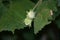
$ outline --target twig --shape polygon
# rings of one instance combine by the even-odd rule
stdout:
[[[42,1],[43,0],[39,0],[32,10],[34,11],[38,6],[39,5],[41,5]]]

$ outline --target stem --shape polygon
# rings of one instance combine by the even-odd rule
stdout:
[[[41,6],[42,1],[43,0],[39,0],[32,10],[34,11],[40,4]]]

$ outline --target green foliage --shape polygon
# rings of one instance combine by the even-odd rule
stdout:
[[[26,0],[9,0],[11,1],[4,0],[6,1],[0,0],[0,16],[1,14],[0,19],[0,31],[4,30],[13,31],[16,29],[20,29],[26,27],[24,23],[24,19],[26,16],[26,11],[30,9],[34,6],[34,3],[30,2],[32,1]],[[9,3],[9,4],[8,5],[8,3]]]
[[[0,31],[5,30],[14,31],[16,29],[20,29],[26,27],[26,25],[24,23],[24,19],[25,19],[27,14],[26,11],[30,9],[34,9],[32,8],[36,5],[34,3],[29,0],[10,0],[6,1],[0,0]],[[34,20],[34,33],[36,33],[40,30],[46,25],[50,23],[52,22],[47,20],[54,20],[55,17],[59,15],[58,14],[56,15],[57,11],[57,10],[56,6],[57,7],[56,3],[57,5],[57,0],[43,0],[41,5],[38,5],[38,6],[35,11],[36,13],[37,14],[35,19]],[[50,10],[51,10],[55,12],[56,12],[56,13],[53,14],[55,15],[51,16]],[[35,0],[34,1],[36,4]],[[36,1],[37,1],[38,0],[36,0]],[[57,23],[57,22],[56,21],[56,23]],[[59,23],[58,22],[58,24],[59,24]]]
[[[55,11],[57,11],[56,4],[56,0],[45,0],[47,1],[43,1],[41,5],[39,5],[37,9],[36,8],[37,13],[36,17],[34,21],[34,33],[36,33],[44,27],[44,26],[49,24],[50,23],[51,23],[51,20],[55,20],[54,19],[51,14],[50,11],[50,10]],[[48,21],[49,19],[50,21]]]

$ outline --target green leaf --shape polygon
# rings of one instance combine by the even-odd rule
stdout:
[[[34,21],[34,32],[36,33],[40,30],[46,25],[50,23],[52,21],[48,21],[49,17],[50,19],[51,17],[48,13],[50,12],[49,9],[43,9],[39,12],[41,13],[38,13]]]
[[[26,27],[24,23],[24,20],[26,16],[26,11],[32,8],[33,8],[34,5],[35,4],[28,0],[11,0],[9,1],[5,0],[7,1],[0,0],[0,31],[6,30],[10,31],[14,31],[16,29],[20,29]]]
[[[52,19],[53,21],[51,14],[50,15],[50,10],[57,11],[56,5],[56,1],[54,0],[46,0],[48,1],[43,1],[41,5],[40,4],[36,10],[37,14],[35,19],[34,22],[34,32],[35,34],[38,33],[39,30],[43,30],[41,29],[44,28],[44,26],[52,22],[51,21]],[[48,21],[49,19],[50,21]]]

